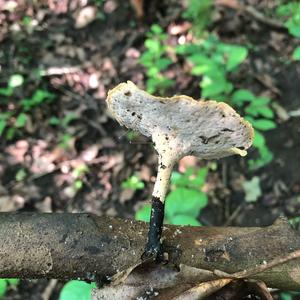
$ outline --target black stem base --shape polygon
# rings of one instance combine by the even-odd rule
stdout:
[[[149,229],[148,234],[148,239],[142,258],[143,260],[154,257],[159,262],[163,261],[163,254],[162,245],[160,240],[161,238],[163,225],[164,215],[164,204],[159,198],[152,196],[152,205],[151,212]]]

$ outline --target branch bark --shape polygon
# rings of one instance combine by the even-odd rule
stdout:
[[[88,280],[110,277],[139,263],[143,252],[147,234],[147,224],[131,220],[84,214],[55,213],[51,214],[29,213],[0,213],[0,277],[5,278],[13,277],[22,278],[48,278],[67,279],[78,278]],[[284,260],[290,253],[300,250],[300,237],[299,232],[293,230],[285,220],[280,219],[271,226],[262,228],[254,227],[249,228],[229,227],[196,227],[164,226],[165,248],[169,255],[170,264],[178,265],[182,264],[197,268],[211,270],[218,270],[231,274],[271,262],[276,258],[281,259],[281,263],[261,272],[252,274],[250,278],[264,282],[270,287],[292,290],[300,290],[300,259]]]

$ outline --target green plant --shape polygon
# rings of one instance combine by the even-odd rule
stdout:
[[[85,176],[89,171],[89,170],[88,166],[83,163],[75,167],[72,172],[72,177],[74,181],[73,183],[73,187],[75,191],[82,189],[83,185],[83,181]]]
[[[254,147],[256,147],[260,156],[256,159],[249,160],[249,165],[251,169],[257,169],[269,163],[273,158],[273,154],[268,148],[264,137],[261,131],[264,131],[276,128],[276,124],[273,120],[274,114],[271,104],[271,99],[264,97],[257,97],[251,91],[244,89],[236,90],[233,85],[228,79],[229,74],[237,70],[238,66],[246,59],[248,52],[246,47],[222,43],[216,36],[210,35],[207,39],[203,39],[198,43],[194,43],[182,45],[176,47],[176,52],[192,63],[191,75],[200,76],[201,97],[206,98],[214,97],[214,99],[228,102],[242,113],[248,121],[250,121],[255,129]]]
[[[134,175],[123,181],[121,185],[123,189],[130,189],[135,191],[136,190],[140,190],[144,188],[144,183],[135,175]]]
[[[300,3],[297,1],[291,1],[288,3],[284,4],[280,4],[276,9],[276,14],[280,17],[285,19],[285,23],[284,24],[288,30],[290,34],[297,38],[300,38]],[[299,46],[294,49],[292,56],[294,60],[300,60],[300,46]]]
[[[17,286],[19,284],[20,280],[18,279],[11,278],[9,279],[0,279],[0,299],[4,296],[9,288],[13,288]]]
[[[130,130],[128,130],[126,134],[126,138],[128,139],[129,143],[132,143],[139,135],[136,131]]]
[[[260,179],[258,176],[254,176],[251,180],[245,181],[243,184],[243,188],[245,192],[245,198],[246,202],[255,202],[262,194],[261,188],[260,185]]]
[[[13,139],[17,134],[22,136],[22,129],[24,129],[28,120],[29,114],[32,110],[41,105],[47,103],[51,101],[56,97],[51,93],[46,90],[37,88],[30,97],[17,100],[19,101],[14,101],[13,98],[15,96],[15,92],[16,88],[20,88],[24,83],[24,77],[20,74],[14,74],[8,79],[6,88],[0,88],[0,96],[4,97],[1,100],[1,105],[3,108],[4,112],[0,112],[0,136],[4,137],[8,140]]]
[[[70,142],[72,139],[72,135],[68,133],[67,132],[69,124],[74,120],[78,119],[78,115],[74,113],[67,113],[62,119],[55,117],[51,117],[49,120],[49,124],[55,126],[56,126],[60,129],[58,134],[59,146],[66,149],[67,148],[70,146]]]
[[[213,9],[213,4],[212,0],[189,0],[188,5],[186,10],[183,14],[183,17],[191,21],[193,26],[193,30],[197,36],[201,36],[203,33],[205,28],[209,25],[211,21],[211,17]]]
[[[284,292],[280,293],[280,299],[283,300],[289,300],[298,299],[297,296],[300,296],[300,293],[298,292]],[[295,298],[292,297],[295,296]]]
[[[60,293],[59,300],[90,300],[91,298],[91,290],[96,287],[95,283],[90,284],[83,281],[76,280],[72,280],[72,281],[67,282],[62,289]]]
[[[259,153],[259,158],[249,160],[249,165],[251,169],[257,169],[265,165],[270,162],[273,158],[273,154],[267,146],[265,138],[262,132],[278,127],[274,121],[274,114],[273,110],[271,106],[271,99],[264,97],[258,97],[248,90],[244,89],[239,89],[234,92],[231,96],[231,104],[236,107],[240,110],[243,111],[246,116],[245,118],[252,124],[255,130],[255,134],[253,144],[254,147],[256,147]]]
[[[206,98],[213,97],[218,100],[224,100],[233,90],[233,84],[229,81],[228,76],[230,73],[236,71],[237,67],[246,59],[248,52],[246,47],[230,44],[222,43],[215,35],[211,34],[207,38],[199,40],[199,41],[182,45],[178,45],[175,49],[176,53],[181,56],[192,64],[191,74],[195,76],[200,76],[201,97]]]
[[[207,204],[207,195],[201,190],[204,184],[207,175],[208,169],[204,168],[197,170],[190,168],[183,174],[173,171],[171,179],[171,192],[166,196],[165,217],[165,223],[177,225],[188,225],[197,226],[201,225],[197,219],[201,211]],[[149,221],[150,217],[151,207],[148,203],[136,212],[136,220]]]
[[[146,51],[142,55],[139,60],[141,64],[145,66],[147,71],[146,72],[148,79],[146,80],[147,92],[152,93],[158,91],[162,93],[168,88],[173,85],[174,81],[166,77],[163,73],[168,67],[173,62],[168,57],[166,53],[167,49],[165,42],[167,38],[167,34],[163,33],[163,29],[159,25],[155,24],[151,26],[150,30],[147,34],[147,38],[145,42]]]

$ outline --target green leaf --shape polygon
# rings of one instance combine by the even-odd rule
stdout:
[[[170,192],[166,199],[166,207],[165,209],[167,218],[170,220],[177,214],[182,214],[190,216],[196,218],[199,214],[200,210],[207,205],[207,197],[205,193],[196,190],[184,188],[178,188],[175,190]]]
[[[2,136],[3,132],[6,127],[7,123],[6,124],[6,119],[0,118],[0,136]]]
[[[280,299],[283,300],[292,300],[293,299],[291,294],[289,293],[283,292],[285,293],[280,293]]]
[[[153,59],[153,54],[151,52],[147,51],[148,52],[144,52],[141,56],[139,60],[140,63],[146,67],[151,67],[153,63],[154,57]]]
[[[293,52],[292,56],[294,60],[300,60],[300,46],[299,46],[295,48]]]
[[[300,38],[300,24],[296,22],[292,19],[288,20],[285,24],[287,27],[290,34],[296,37]]]
[[[172,65],[172,61],[170,59],[166,58],[161,58],[157,60],[156,63],[156,67],[160,70],[165,70],[171,63]]]
[[[135,215],[135,219],[138,220],[142,221],[149,222],[150,218],[151,210],[151,205],[149,204],[145,204],[147,205],[144,205],[141,209],[137,211]]]
[[[175,52],[178,54],[185,55],[192,54],[196,53],[200,51],[200,49],[199,45],[193,44],[190,43],[190,44],[177,45],[175,49]]]
[[[255,170],[260,168],[266,165],[270,162],[271,162],[273,158],[273,154],[268,148],[266,145],[264,145],[258,148],[259,152],[259,158],[254,160],[249,160],[249,166],[251,170]]]
[[[9,127],[6,133],[6,138],[7,140],[11,140],[15,137],[16,131],[17,130],[13,127]]]
[[[47,99],[53,99],[54,97],[54,95],[46,90],[38,89],[37,89],[34,94],[33,93],[32,99],[35,104],[38,104],[46,100]]]
[[[276,123],[270,120],[264,119],[252,119],[251,122],[254,128],[265,131],[276,128]]]
[[[27,115],[24,113],[20,113],[17,118],[15,122],[15,126],[18,128],[20,128],[24,127],[27,121]]]
[[[245,102],[250,102],[254,100],[255,98],[251,91],[244,89],[240,89],[236,91],[235,91],[232,96],[232,103],[238,106],[244,105],[242,104]]]
[[[149,77],[154,77],[159,73],[159,69],[155,66],[152,66],[148,69],[147,74]]]
[[[24,171],[26,170],[22,168],[18,170],[15,176],[16,181],[20,182],[21,181],[25,179],[27,175],[26,171]]]
[[[252,116],[255,117],[259,116],[259,115],[266,118],[271,118],[271,120],[274,116],[274,113],[272,109],[270,107],[263,105],[256,105],[254,102],[252,103],[246,107],[245,111],[247,114]]]
[[[265,139],[264,137],[259,131],[255,130],[254,138],[253,142],[253,146],[257,147],[258,148],[264,147],[265,145]]]
[[[9,78],[8,85],[10,88],[14,88],[22,85],[24,81],[24,79],[22,75],[18,74],[15,74],[13,75]]]
[[[270,103],[271,99],[267,97],[255,97],[252,101],[252,103],[258,106],[261,106],[266,105]]]
[[[83,183],[82,180],[75,180],[74,184],[74,188],[77,190],[79,190],[83,187]]]
[[[157,40],[152,39],[148,39],[145,41],[145,45],[151,52],[158,53],[160,52],[160,49],[161,45],[159,41]]]
[[[71,121],[72,122],[74,120],[78,119],[78,115],[75,113],[67,113],[64,117],[62,121],[62,125],[63,127],[67,127]]]
[[[163,29],[157,24],[153,24],[150,29],[153,33],[158,34],[159,34],[163,33]]]
[[[262,116],[266,118],[270,118],[270,119],[274,118],[274,113],[272,109],[270,107],[266,106],[258,106],[257,109],[258,113]]]
[[[183,173],[181,173],[174,171],[171,176],[171,180],[172,184],[176,185],[178,187],[188,187],[190,183],[190,178],[193,174],[194,172],[193,168],[187,168],[187,170]]]
[[[227,71],[231,71],[233,70],[247,58],[248,52],[247,48],[241,46],[229,45],[225,45],[226,54],[227,56],[226,65],[226,69]]]
[[[203,76],[203,78],[200,84],[200,85],[202,89],[202,97],[207,98],[218,95],[223,93],[224,94],[230,93],[233,87],[231,83],[227,81],[225,77],[221,74],[216,74],[213,76]]]
[[[91,298],[91,291],[93,287],[94,286],[83,281],[73,280],[65,284],[60,293],[59,300],[90,300]]]
[[[260,186],[260,178],[256,176],[255,175],[252,179],[243,183],[243,187],[246,195],[244,199],[248,202],[255,202],[262,194]]]
[[[169,221],[170,224],[177,225],[186,225],[195,226],[199,226],[201,225],[199,221],[192,217],[187,215],[174,215]]]
[[[121,185],[123,189],[139,190],[144,188],[144,184],[137,176],[133,175],[123,182],[122,183]]]
[[[208,172],[208,168],[201,168],[198,172],[195,178],[193,178],[189,181],[191,181],[191,186],[192,186],[199,189],[203,186],[206,180],[206,177]]]
[[[49,120],[49,124],[52,125],[58,125],[62,122],[61,121],[59,118],[55,117],[51,117]]]
[[[12,95],[13,93],[13,88],[9,87],[5,88],[0,88],[0,95],[6,96],[7,97]]]
[[[5,295],[7,288],[7,283],[6,279],[0,279],[0,297],[3,297]]]
[[[16,278],[10,278],[6,280],[8,281],[6,282],[10,283],[8,284],[12,286],[16,286],[20,283],[20,279]]]

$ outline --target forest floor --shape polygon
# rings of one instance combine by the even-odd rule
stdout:
[[[38,89],[54,95],[54,99],[35,106],[28,111],[26,125],[11,132],[9,137],[0,136],[0,211],[81,212],[91,212],[96,214],[133,218],[137,210],[149,201],[156,173],[156,156],[149,140],[139,135],[129,142],[128,132],[117,124],[107,113],[105,100],[108,90],[121,82],[131,80],[141,88],[145,88],[145,69],[138,61],[145,48],[144,41],[151,24],[158,24],[170,34],[170,42],[180,35],[187,35],[189,26],[184,29],[186,22],[181,16],[185,6],[179,1],[154,1],[146,9],[146,16],[143,22],[137,22],[134,11],[129,1],[92,1],[87,5],[84,0],[38,1],[29,4],[24,0],[6,1],[0,0],[0,88],[6,87],[9,76],[21,73],[25,79],[23,85],[16,88],[14,99],[0,101],[0,113],[20,108],[16,102],[29,97]],[[236,44],[255,44],[255,50],[249,52],[249,56],[239,72],[232,79],[237,86],[242,84],[257,94],[270,96],[276,104],[276,128],[265,133],[267,144],[275,158],[266,166],[256,170],[250,171],[244,158],[232,157],[220,160],[208,173],[206,187],[209,203],[198,218],[203,225],[260,226],[271,225],[279,215],[285,215],[288,219],[300,216],[300,118],[288,114],[300,109],[300,63],[289,63],[292,51],[296,44],[284,29],[275,29],[249,15],[226,6],[215,4],[216,15],[210,30],[216,32],[221,40]],[[8,292],[4,299],[57,299],[62,283],[58,281],[52,290],[47,289],[49,280],[23,280],[16,289]],[[172,67],[169,76],[177,81],[164,95],[183,94],[196,98],[200,98],[199,83],[177,66]],[[255,201],[246,203],[243,183],[255,176],[259,178],[262,195]],[[135,191],[122,188],[122,183],[136,173],[146,187]],[[189,166],[202,167],[203,162],[189,158],[179,163],[178,169],[183,171]],[[269,1],[248,0],[246,4],[262,11],[268,9]],[[86,24],[80,18],[88,5],[92,23]],[[171,34],[175,24],[181,28],[179,34]],[[248,157],[256,156],[255,150],[250,150]]]

